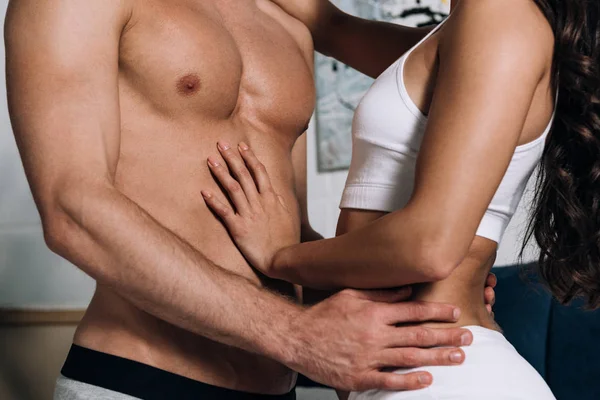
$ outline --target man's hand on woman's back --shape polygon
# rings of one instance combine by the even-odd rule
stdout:
[[[409,288],[399,290],[381,291],[365,291],[345,290],[312,307],[308,308],[298,317],[290,322],[288,366],[314,380],[341,390],[365,390],[375,388],[393,390],[415,390],[431,385],[432,377],[428,372],[420,372],[403,375],[393,373],[393,369],[439,365],[458,365],[464,361],[464,352],[457,347],[472,344],[472,335],[470,331],[458,328],[429,328],[413,325],[420,322],[432,321],[455,322],[461,313],[455,306],[434,303],[406,302],[411,292]]]

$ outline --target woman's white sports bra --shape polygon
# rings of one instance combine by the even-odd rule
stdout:
[[[352,160],[340,208],[348,208],[392,212],[406,206],[412,194],[414,186],[416,161],[426,126],[427,118],[414,103],[407,92],[403,78],[405,61],[412,51],[437,31],[443,23],[441,23],[412,48],[380,75],[361,101],[356,111],[353,122],[353,143]],[[517,147],[506,172],[475,234],[499,243],[510,220],[514,214],[529,180],[542,155],[546,138],[551,128],[554,114],[543,134],[533,141]]]

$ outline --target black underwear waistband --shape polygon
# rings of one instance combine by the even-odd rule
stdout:
[[[283,395],[267,395],[247,393],[213,386],[138,362],[120,357],[92,350],[73,344],[62,369],[61,374],[67,378],[146,400],[160,400],[169,399],[185,400],[189,399],[248,400],[270,399],[275,400],[296,400],[295,390]]]

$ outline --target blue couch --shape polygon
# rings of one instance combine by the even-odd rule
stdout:
[[[523,269],[531,269],[532,265],[495,268],[493,272],[498,276],[497,301],[494,308],[496,319],[504,330],[505,335],[523,357],[527,359],[547,381],[558,400],[600,400],[600,311],[591,312],[581,310],[582,302],[576,302],[570,306],[563,306],[554,301],[547,291],[531,277],[524,278]],[[312,386],[316,385],[303,377],[299,378],[298,386]]]
[[[582,311],[582,303],[578,301],[569,306],[563,306],[558,303],[533,279],[524,279],[521,267],[494,268],[494,272],[498,277],[497,302],[494,308],[496,319],[504,330],[505,335],[523,357],[527,359],[547,381],[558,400],[600,400],[600,311]]]

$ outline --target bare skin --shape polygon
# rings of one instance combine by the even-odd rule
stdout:
[[[338,237],[294,246],[285,236],[286,205],[277,203],[247,217],[238,213],[207,191],[204,200],[221,216],[238,245],[255,266],[270,276],[301,284],[327,288],[377,288],[416,284],[413,299],[421,301],[453,302],[460,305],[463,311],[460,318],[451,324],[422,323],[428,327],[478,325],[493,329],[499,329],[487,311],[482,290],[495,259],[497,243],[475,235],[480,222],[503,177],[517,145],[526,144],[537,138],[548,124],[554,108],[555,96],[551,83],[554,38],[549,24],[533,1],[511,0],[512,8],[491,0],[462,0],[455,8],[447,23],[409,57],[406,64],[405,79],[411,99],[429,119],[418,159],[413,196],[405,208],[389,214],[362,210],[343,210],[338,225]],[[332,43],[344,43],[344,34],[352,30],[361,31],[368,23],[341,16],[331,17],[335,11],[326,1],[286,2],[282,0],[281,5],[318,32],[330,22],[333,32],[341,26],[341,38],[334,35],[322,44],[329,54],[338,55]],[[247,182],[244,186],[264,197],[261,181],[268,180],[258,168],[252,148],[243,143],[235,153],[221,152],[236,177],[244,176],[242,169],[249,168],[256,181],[256,188]],[[378,52],[387,52],[379,45],[364,46],[365,54],[353,64],[353,56],[344,48],[339,50],[340,57],[361,70],[377,75],[385,65],[376,61]],[[225,170],[213,167],[214,173],[221,182],[231,179]],[[326,15],[321,23],[314,22],[320,11]],[[244,207],[239,201],[233,200],[235,208]],[[257,194],[246,194],[249,203]],[[330,36],[313,32],[315,38]]]
[[[467,74],[477,74],[477,65],[471,67],[452,60],[447,62],[448,68],[440,78],[440,53],[448,59],[447,53],[454,51],[455,38],[461,35],[476,35],[477,27],[470,29],[466,24],[476,19],[487,20],[486,16],[496,12],[493,5],[475,5],[467,0],[464,5],[465,9],[414,51],[406,61],[404,78],[410,97],[425,116],[430,114],[438,80],[455,77],[462,73]],[[463,312],[454,326],[478,325],[491,329],[501,330],[487,310],[480,289],[485,286],[486,279],[496,257],[497,243],[486,238],[475,236],[463,258],[445,279],[430,283],[415,285],[413,299],[423,301],[448,302],[460,306]],[[550,80],[553,43],[553,35],[547,23],[533,2],[515,0],[514,5],[520,8],[524,20],[520,23],[533,25],[538,33],[536,41],[542,50],[531,54],[532,77],[514,77],[527,83],[513,100],[523,99],[523,107],[527,112],[522,118],[520,130],[516,131],[517,145],[525,144],[537,138],[547,125],[554,107],[554,96]],[[358,230],[385,216],[386,213],[361,210],[343,209],[338,220],[338,235]],[[467,89],[454,86],[451,90],[445,81],[439,89],[448,96],[438,96],[437,103],[444,104],[442,98],[462,99],[461,93],[451,92]],[[437,149],[428,156],[437,158],[440,165],[452,166],[446,161],[453,156],[451,148]],[[478,113],[477,96],[472,96],[472,103],[462,102],[461,118],[468,120],[470,112]],[[448,135],[452,126],[450,112],[446,116],[434,109],[437,126],[446,126],[444,135]],[[470,201],[465,201],[466,207],[477,207],[479,199],[474,195]],[[477,124],[463,125],[463,129],[478,130]],[[500,163],[504,155],[497,153],[494,161]],[[456,11],[459,1],[452,1],[452,12]],[[444,326],[448,324],[429,324],[425,326]],[[463,187],[457,184],[455,189],[463,191]],[[444,36],[451,37],[441,44]],[[463,24],[463,32],[456,33]],[[487,31],[494,32],[491,25]],[[428,136],[432,137],[436,134],[431,132]],[[490,192],[495,189],[490,184]],[[487,195],[483,190],[480,195]],[[465,68],[460,72],[457,68]]]
[[[74,339],[77,344],[106,353],[115,354],[214,385],[255,393],[276,394],[291,390],[297,370],[318,381],[344,389],[384,388],[397,390],[421,388],[431,383],[430,375],[397,376],[381,368],[406,366],[411,363],[445,365],[460,363],[465,355],[455,349],[416,349],[437,346],[457,346],[471,343],[471,334],[460,329],[426,330],[405,325],[415,321],[456,321],[456,306],[406,303],[410,291],[345,291],[313,307],[303,307],[289,300],[295,293],[293,285],[268,278],[252,269],[234,245],[227,232],[199,197],[202,187],[221,193],[203,160],[214,152],[217,139],[250,143],[271,176],[273,187],[289,207],[292,240],[319,238],[307,224],[305,197],[305,139],[300,138],[313,111],[312,44],[307,28],[266,0],[167,1],[163,0],[51,0],[41,3],[31,0],[11,1],[6,20],[7,80],[12,123],[30,185],[39,210],[48,246],[98,281],[97,290]]]

